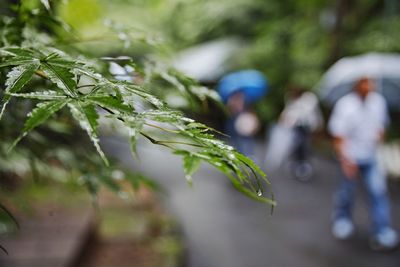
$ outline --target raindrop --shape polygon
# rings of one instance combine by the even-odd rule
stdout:
[[[187,182],[190,186],[193,184],[193,180],[191,175],[185,175],[185,178]]]
[[[257,194],[260,198],[263,194],[262,189],[261,191],[260,188],[257,192]]]

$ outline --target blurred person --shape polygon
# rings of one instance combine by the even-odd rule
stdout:
[[[267,93],[268,85],[267,79],[265,77],[260,71],[248,69],[250,70],[242,70],[230,73],[224,76],[220,81],[218,85],[218,91],[227,108],[229,114],[225,124],[225,131],[230,137],[229,141],[238,151],[254,160],[255,148],[255,136],[260,126],[258,118],[252,108],[252,104],[260,99]]]
[[[375,84],[370,78],[361,78],[356,83],[352,92],[339,99],[334,108],[328,126],[330,132],[333,137],[334,148],[340,163],[342,174],[342,180],[335,197],[332,230],[334,237],[343,240],[350,238],[354,232],[354,225],[352,217],[352,210],[357,182],[362,181],[365,186],[370,201],[369,206],[372,222],[370,243],[371,249],[382,250],[394,249],[398,244],[398,235],[391,227],[390,205],[387,191],[386,178],[377,163],[377,146],[383,140],[385,129],[389,119],[385,99],[375,91]]]
[[[311,140],[310,139],[311,133],[322,127],[323,121],[322,114],[319,108],[318,100],[315,94],[300,87],[292,87],[289,91],[289,96],[284,109],[281,114],[279,120],[279,124],[291,130],[292,134],[290,149],[289,154],[291,162],[290,170],[295,178],[301,181],[306,181],[312,178],[313,172],[313,168],[310,161]]]
[[[233,93],[228,97],[226,105],[229,113],[229,117],[226,122],[225,127],[225,131],[230,137],[231,144],[240,152],[247,156],[254,157],[254,151],[255,143],[254,136],[259,128],[260,124],[258,119],[256,115],[250,108],[246,103],[245,96],[243,92],[239,90]]]

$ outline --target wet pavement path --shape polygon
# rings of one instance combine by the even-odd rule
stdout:
[[[330,236],[330,219],[332,194],[337,184],[337,169],[333,161],[326,157],[315,158],[316,172],[314,180],[307,183],[302,183],[292,179],[283,171],[266,171],[273,184],[273,188],[278,204],[272,217],[268,206],[253,201],[235,191],[226,178],[210,166],[204,165],[194,177],[193,189],[187,185],[183,175],[181,159],[171,154],[167,150],[145,143],[138,144],[139,160],[133,160],[127,143],[121,139],[106,137],[103,145],[106,151],[115,156],[128,167],[135,171],[140,170],[164,186],[166,193],[163,197],[166,207],[181,221],[187,245],[187,267],[304,267],[329,267],[333,266],[350,267],[400,267],[400,249],[390,253],[380,253],[371,251],[368,246],[368,218],[365,193],[359,190],[354,214],[357,232],[353,239],[343,243]],[[400,230],[400,194],[400,183],[391,183],[393,219],[395,229]]]

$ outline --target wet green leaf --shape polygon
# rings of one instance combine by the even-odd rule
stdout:
[[[10,93],[9,95],[16,97],[28,99],[47,100],[67,99],[67,96],[61,93],[54,91],[37,91],[39,92],[23,93]]]
[[[123,113],[129,113],[133,112],[133,108],[123,103],[122,99],[119,98],[115,96],[107,95],[89,95],[89,96],[85,98],[92,103],[98,105],[102,107],[110,110],[114,112]]]
[[[0,120],[8,103],[11,97],[8,93],[16,93],[22,89],[25,85],[32,77],[38,68],[38,64],[32,63],[33,64],[24,65],[20,65],[13,68],[7,75],[6,87],[5,94],[2,100],[2,105],[0,113]]]
[[[56,65],[52,65],[46,62],[44,62],[41,66],[46,74],[52,82],[56,84],[58,88],[62,89],[67,96],[73,97],[77,97],[76,85],[76,81],[74,80],[74,76],[69,68],[63,67]]]
[[[188,153],[184,156],[183,160],[184,164],[183,165],[186,179],[191,186],[192,182],[192,176],[198,169],[200,165],[201,161],[202,160],[194,155],[195,154]]]
[[[97,121],[99,117],[95,109],[94,105],[90,104],[86,104],[79,101],[75,101],[68,104],[68,106],[74,118],[78,121],[81,128],[85,130],[100,156],[103,160],[106,165],[109,164],[107,159],[99,144],[98,130],[97,129],[98,125],[98,121]]]
[[[43,123],[53,114],[59,110],[63,107],[68,103],[68,99],[67,101],[63,100],[54,100],[56,101],[43,102],[39,103],[36,107],[36,108],[32,110],[32,112],[28,114],[28,119],[25,123],[21,133],[19,137],[14,141],[10,149],[10,150],[29,132],[36,127]]]

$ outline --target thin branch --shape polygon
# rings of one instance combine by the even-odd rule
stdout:
[[[2,209],[13,221],[19,230],[20,226],[17,220],[13,215],[5,206],[0,203],[0,209]]]
[[[190,146],[203,148],[207,148],[206,147],[198,144],[183,142],[179,141],[161,140],[158,140],[157,142],[165,144],[178,144]]]
[[[49,79],[47,75],[42,71],[40,70],[38,70],[34,73],[37,75],[45,79]]]
[[[199,147],[204,148],[205,146],[197,144],[190,143],[178,141],[162,140],[157,140],[151,137],[143,132],[140,132],[140,134],[150,141],[150,142],[154,144],[161,145],[165,146],[171,149],[175,149],[174,147],[167,145],[170,144],[178,144],[196,147]],[[146,125],[157,128],[162,130],[167,131],[174,133],[180,133],[177,131],[171,130],[160,127],[159,126],[147,123],[145,123]],[[105,107],[100,106],[102,107],[101,108],[114,115],[116,114],[111,110]],[[123,122],[125,122],[125,120],[123,118],[117,117],[117,119]]]
[[[148,126],[156,128],[167,132],[179,134],[180,132],[181,131],[168,129],[157,125],[155,125],[147,122],[143,123]]]
[[[1,245],[0,246],[0,250],[2,250],[5,254],[9,255],[8,251]]]
[[[93,84],[87,84],[89,85],[85,85],[77,86],[78,90],[79,88],[90,87],[94,87],[97,85]]]
[[[161,142],[156,140],[148,135],[142,132],[140,132],[140,134],[150,141],[153,144],[161,145],[171,149],[174,150],[175,148],[171,146],[170,146],[167,144],[161,143]]]
[[[141,134],[154,144],[163,145],[168,147],[172,149],[176,149],[175,148],[168,145],[169,144],[177,144],[190,146],[195,147],[205,148],[206,147],[198,144],[184,142],[180,141],[162,140],[157,140],[142,132],[140,132]]]

